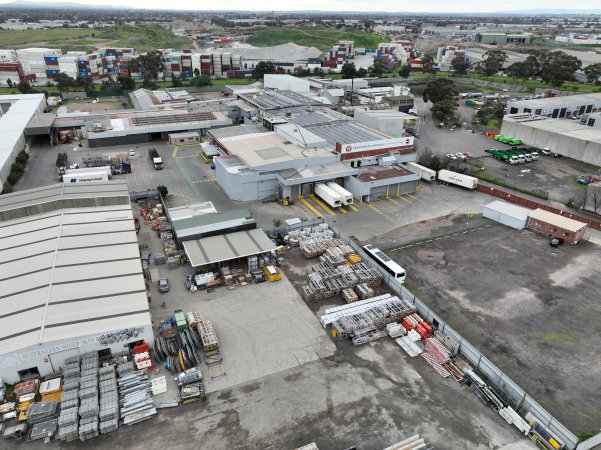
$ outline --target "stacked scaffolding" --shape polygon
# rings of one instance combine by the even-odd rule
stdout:
[[[147,372],[143,371],[137,372],[128,372],[119,376],[117,383],[119,395],[120,415],[123,425],[131,425],[149,419],[158,413],[151,397],[151,384]]]
[[[118,430],[119,408],[119,404],[116,375],[114,366],[110,365],[109,366],[100,368],[99,374],[100,407],[98,416],[99,420],[99,430],[101,434],[105,434],[114,431]]]
[[[61,410],[58,421],[58,435],[59,439],[65,442],[70,442],[79,438],[79,380],[81,371],[80,364],[80,356],[69,358],[65,361],[65,367],[63,371],[63,390],[61,404]]]
[[[93,352],[82,355],[80,367],[79,390],[79,397],[80,401],[79,412],[79,437],[81,441],[93,438],[99,436],[98,425],[99,402],[98,393],[98,375],[99,361],[97,352]]]
[[[323,223],[313,227],[295,230],[290,231],[287,237],[288,244],[292,247],[296,246],[300,246],[304,244],[314,243],[325,240],[329,240],[333,238],[334,234],[326,223]]]

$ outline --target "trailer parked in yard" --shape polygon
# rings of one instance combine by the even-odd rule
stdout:
[[[315,185],[314,192],[318,197],[324,201],[330,206],[336,208],[342,205],[342,200],[341,196],[334,191],[323,183],[316,183]]]
[[[106,182],[110,181],[105,171],[99,171],[97,172],[90,172],[70,174],[65,174],[62,180],[64,184],[76,184],[85,183]]]
[[[478,179],[470,176],[458,173],[444,169],[438,171],[438,179],[440,183],[445,184],[451,184],[463,187],[470,189],[475,189],[478,184]]]
[[[352,194],[337,183],[333,182],[329,182],[325,184],[336,193],[341,196],[341,200],[343,205],[346,205],[353,204],[353,196]]]
[[[418,174],[422,180],[428,181],[432,181],[436,180],[436,171],[433,170],[413,162],[409,162],[405,165],[412,171]]]

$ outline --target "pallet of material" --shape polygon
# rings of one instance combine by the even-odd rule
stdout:
[[[352,303],[358,301],[359,298],[353,289],[349,288],[342,290],[342,296],[346,303]]]
[[[366,284],[362,283],[355,286],[355,290],[357,294],[362,300],[366,299],[371,298],[374,296],[374,290]]]
[[[218,349],[219,347],[217,336],[214,330],[211,322],[207,320],[202,321],[197,323],[197,329],[201,339],[202,346],[204,351],[209,351]]]
[[[383,331],[377,330],[372,330],[361,335],[353,337],[352,340],[353,345],[357,346],[363,344],[374,341],[381,338],[387,334]]]
[[[416,357],[420,355],[424,351],[407,336],[404,336],[399,338],[395,339],[398,345],[411,357]]]
[[[439,330],[434,331],[434,336],[450,351],[453,356],[457,355],[459,348],[459,343],[452,338],[444,334]]]
[[[393,322],[386,325],[386,331],[389,336],[394,339],[395,339],[402,336],[406,334],[406,330],[397,322]]]

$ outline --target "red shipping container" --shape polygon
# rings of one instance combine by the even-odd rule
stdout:
[[[180,64],[178,64],[172,63],[171,66],[172,71],[181,71],[181,67]]]

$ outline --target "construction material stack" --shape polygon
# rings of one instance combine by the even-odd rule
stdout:
[[[100,410],[99,411],[99,430],[101,434],[105,434],[114,431],[118,430],[119,408],[119,401],[117,389],[117,380],[114,366],[110,365],[99,369]]]
[[[98,375],[99,361],[97,352],[93,352],[82,355],[80,367],[79,392],[80,405],[79,408],[79,437],[81,441],[93,438],[99,436],[98,423],[99,404],[98,389]]]
[[[119,397],[120,415],[123,425],[131,425],[142,421],[147,420],[156,415],[157,411],[151,396],[151,384],[147,371],[128,371],[119,376],[117,382]]]
[[[61,410],[58,421],[59,430],[58,435],[59,439],[66,442],[69,442],[79,438],[79,379],[81,370],[80,365],[80,358],[79,356],[70,358],[65,361],[65,366],[63,370],[63,388],[61,404]]]

